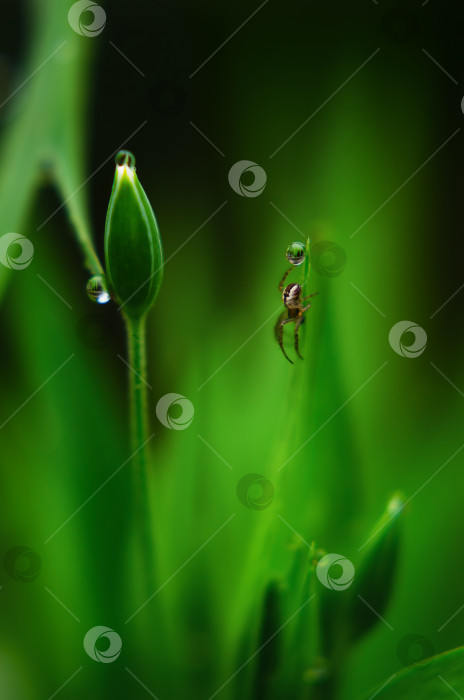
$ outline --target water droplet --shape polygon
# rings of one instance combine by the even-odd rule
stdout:
[[[121,166],[126,165],[130,168],[135,168],[135,157],[130,151],[122,150],[117,153],[115,157],[115,162],[117,166]]]
[[[97,275],[90,278],[87,284],[86,288],[88,296],[93,302],[101,304],[105,304],[110,301],[110,295],[107,289],[106,283],[104,277],[99,275]]]
[[[300,242],[294,242],[290,245],[289,245],[286,251],[286,255],[287,259],[292,265],[297,266],[301,265],[304,261],[306,256],[306,248],[304,244]]]

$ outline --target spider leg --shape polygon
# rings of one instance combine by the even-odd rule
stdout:
[[[302,300],[303,301],[319,294],[319,292],[317,292],[312,294],[311,294],[304,297]]]
[[[288,313],[287,311],[283,311],[279,316],[274,328],[276,341],[279,341],[279,333],[281,324],[284,319],[288,318]]]
[[[283,290],[285,280],[289,273],[293,268],[293,266],[286,271],[280,283],[279,284],[279,289],[281,293]]]
[[[295,343],[295,348],[296,354],[301,358],[299,359],[304,359],[302,355],[300,354],[299,349],[299,340],[298,333],[300,325],[304,322],[304,316],[302,315],[297,318],[295,325],[294,335]],[[302,309],[303,312],[306,309]]]
[[[288,361],[292,364],[294,364],[292,360],[287,355],[283,346],[283,329],[284,325],[295,320],[296,319],[290,318],[286,318],[277,322],[276,327],[276,333],[278,342],[281,349],[284,355]]]

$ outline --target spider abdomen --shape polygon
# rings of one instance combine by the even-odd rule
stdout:
[[[301,306],[301,285],[293,283],[286,286],[283,292],[282,296],[282,300],[284,304],[287,308],[297,308]]]

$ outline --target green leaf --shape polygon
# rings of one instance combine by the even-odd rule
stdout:
[[[163,270],[163,257],[161,241],[155,216],[150,203],[140,183],[135,170],[135,158],[126,151],[121,151],[116,157],[116,167],[114,181],[108,208],[105,227],[105,253],[107,277],[111,292],[128,318],[135,320],[144,316],[154,301],[161,285]]]
[[[0,149],[2,163],[8,165],[0,171],[0,236],[8,232],[19,232],[29,237],[31,225],[27,218],[35,201],[36,192],[43,181],[55,184],[67,212],[75,235],[84,253],[86,266],[91,274],[103,274],[93,243],[87,203],[88,188],[83,187],[87,178],[85,137],[87,129],[86,107],[89,94],[89,80],[92,73],[91,57],[95,48],[91,41],[84,40],[63,21],[63,3],[59,0],[33,0],[24,15],[28,25],[27,32],[30,39],[25,45],[27,56],[18,63],[17,83],[2,107],[2,123]],[[42,231],[54,225],[57,210],[38,223],[39,236],[31,236],[34,246],[41,241]],[[7,268],[0,264],[0,297],[10,280],[16,276]]]
[[[361,637],[366,634],[377,624],[387,608],[393,589],[397,566],[400,537],[400,514],[404,504],[399,496],[394,496],[388,504],[385,513],[373,529],[373,534],[366,538],[359,560],[353,559],[355,574],[352,584],[345,590],[324,590],[320,592],[322,648],[325,655],[330,658],[334,666],[338,666],[346,654],[346,650]]]
[[[350,637],[355,640],[367,633],[379,620],[378,615],[382,616],[388,606],[393,590],[397,567],[401,532],[401,521],[400,516],[404,503],[399,495],[395,495],[389,502],[385,512],[374,528],[373,533],[361,549],[362,555],[361,559],[357,566],[356,573],[353,584],[350,588],[350,600],[348,604],[348,620],[350,628]]]
[[[261,626],[259,636],[259,644],[260,652],[257,658],[255,682],[254,687],[254,697],[259,698],[269,697],[273,685],[281,651],[281,639],[278,634],[282,624],[281,605],[282,590],[280,582],[271,580],[265,593]]]
[[[464,646],[436,656],[415,665],[412,670],[408,669],[398,674],[390,680],[386,680],[380,684],[377,691],[373,690],[366,694],[365,698],[371,698],[375,696],[376,700],[427,700],[454,700],[464,694]]]

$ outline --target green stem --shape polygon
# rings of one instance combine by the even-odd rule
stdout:
[[[90,232],[90,227],[84,202],[79,201],[76,197],[67,195],[71,189],[71,183],[67,181],[65,174],[58,171],[56,178],[56,183],[63,199],[66,203],[66,208],[75,236],[84,256],[84,264],[90,275],[100,275],[104,276],[104,271],[96,251]]]
[[[137,530],[140,538],[143,561],[143,568],[146,578],[146,585],[149,590],[154,590],[154,552],[148,489],[148,469],[147,444],[150,438],[148,427],[148,418],[146,355],[146,328],[145,317],[138,319],[129,319],[126,315],[125,320],[127,332],[129,373],[130,422],[132,460],[134,480],[136,521]]]

